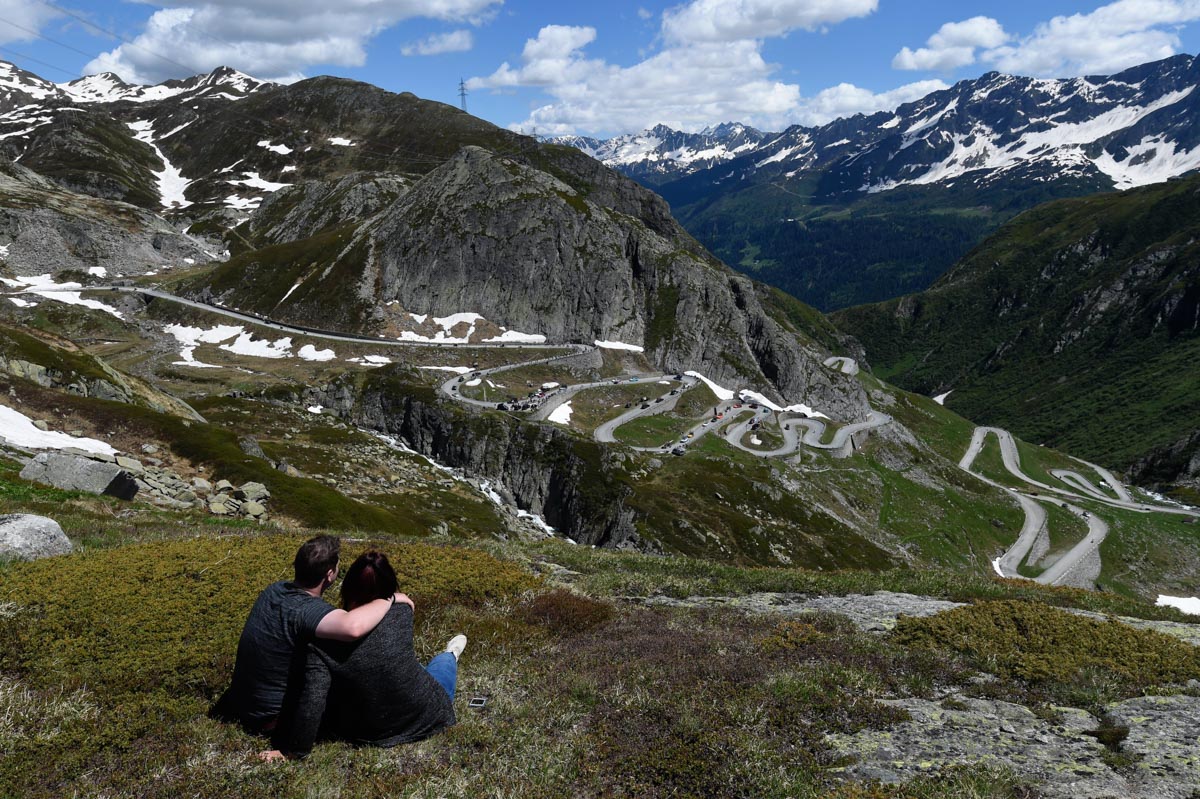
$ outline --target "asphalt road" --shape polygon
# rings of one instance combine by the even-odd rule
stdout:
[[[1024,560],[1046,521],[1045,511],[1040,502],[1055,502],[1088,521],[1088,534],[1035,580],[1050,585],[1059,584],[1086,558],[1095,553],[1109,532],[1109,526],[1101,519],[1066,501],[1066,499],[1085,499],[1136,512],[1162,512],[1200,517],[1200,512],[1167,506],[1151,505],[1134,501],[1125,488],[1109,471],[1084,461],[1079,461],[1096,470],[1112,490],[1112,494],[1105,493],[1082,474],[1068,470],[1053,470],[1052,475],[1079,490],[1082,494],[1043,483],[1030,477],[1021,470],[1019,454],[1015,441],[1009,432],[999,428],[976,427],[969,446],[958,466],[990,484],[1007,492],[1019,502],[1027,517],[1017,540],[994,564],[1003,577],[1020,577],[1016,569]],[[989,434],[996,436],[1001,448],[1002,461],[1007,471],[1031,487],[1039,489],[1037,497],[1006,487],[970,470]]]

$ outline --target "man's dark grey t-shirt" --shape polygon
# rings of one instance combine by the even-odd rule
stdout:
[[[261,592],[248,616],[239,641],[233,677],[227,697],[234,705],[228,709],[249,728],[260,729],[278,716],[282,706],[293,655],[315,637],[315,631],[319,623],[333,608],[323,600],[310,594],[292,582],[276,582]]]

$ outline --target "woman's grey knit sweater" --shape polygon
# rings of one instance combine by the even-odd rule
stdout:
[[[456,722],[450,697],[418,661],[413,646],[413,610],[406,604],[397,602],[373,631],[357,642],[346,643],[318,640],[308,645],[303,655],[302,687],[289,685],[288,696],[275,741],[277,748],[301,758],[309,753],[317,735],[385,747],[422,739]],[[300,677],[298,661],[292,679]]]

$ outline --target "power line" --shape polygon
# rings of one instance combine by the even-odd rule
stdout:
[[[35,30],[23,26],[0,16],[0,21],[12,27],[32,35],[89,58],[94,58],[93,54],[47,36]]]
[[[0,52],[6,52],[19,59],[30,62],[65,73],[74,77],[80,77],[81,73],[26,55],[5,46],[0,46]]]

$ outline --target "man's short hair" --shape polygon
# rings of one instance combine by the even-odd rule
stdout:
[[[302,587],[309,588],[320,584],[328,572],[338,565],[340,554],[340,538],[327,535],[320,535],[304,543],[298,550],[294,560],[295,582]]]

